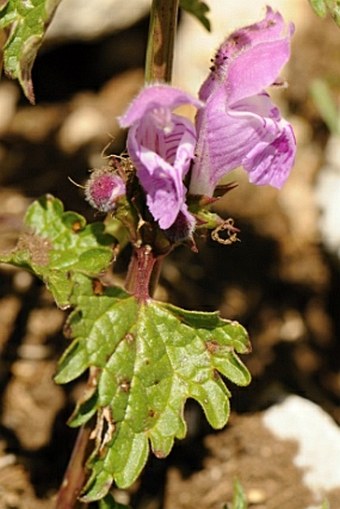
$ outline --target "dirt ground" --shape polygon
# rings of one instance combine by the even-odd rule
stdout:
[[[238,320],[249,329],[254,352],[243,358],[254,378],[249,388],[231,387],[233,414],[225,431],[215,433],[209,428],[197,406],[191,402],[187,405],[188,437],[176,446],[168,459],[162,461],[151,458],[140,481],[127,493],[115,492],[118,500],[131,503],[134,509],[220,509],[231,500],[234,480],[238,477],[247,493],[250,507],[260,509],[304,509],[316,501],[302,482],[302,473],[292,464],[297,444],[279,442],[261,425],[260,414],[285,393],[295,393],[316,402],[340,424],[339,315],[340,263],[321,244],[314,193],[316,178],[322,164],[329,133],[309,95],[308,84],[312,78],[324,76],[328,79],[335,98],[340,98],[340,31],[329,21],[316,20],[301,34],[296,34],[289,78],[290,87],[280,98],[281,104],[294,125],[299,145],[297,161],[292,176],[282,192],[264,188],[254,189],[240,172],[235,177],[240,185],[220,202],[217,210],[226,217],[233,217],[240,230],[241,242],[227,248],[210,241],[199,241],[199,254],[194,254],[184,246],[165,261],[158,297],[190,309],[219,310],[224,317]],[[4,80],[0,87],[0,215],[0,250],[13,247],[21,229],[24,211],[33,199],[48,191],[63,200],[66,207],[82,213],[90,220],[95,217],[84,202],[81,190],[68,181],[83,182],[89,167],[97,165],[110,132],[114,138],[110,152],[121,152],[123,139],[114,120],[142,84],[146,26],[145,20],[128,31],[93,43],[47,48],[38,58],[33,75],[38,106],[29,106],[15,85]],[[83,380],[61,388],[53,383],[56,362],[67,343],[61,331],[66,314],[56,308],[42,284],[26,272],[3,266],[0,275],[0,390],[1,404],[0,427],[0,509],[51,509],[77,433],[64,424],[83,388]],[[118,284],[123,281],[128,252],[118,260],[114,277]],[[340,493],[329,493],[328,497],[333,509],[340,507]],[[136,49],[128,60],[122,58],[127,42]]]

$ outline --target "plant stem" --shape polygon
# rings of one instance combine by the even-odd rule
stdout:
[[[162,82],[171,83],[174,49],[175,40],[177,28],[179,0],[153,0],[150,13],[149,33],[145,67],[145,81],[148,85],[154,82]],[[155,261],[148,286],[151,297],[157,286],[162,264],[162,257],[158,257]],[[137,265],[136,247],[134,250],[127,277],[127,289],[131,290],[131,285],[134,273],[136,273],[135,262]]]
[[[150,288],[151,280],[155,264],[157,260],[150,245],[142,245],[142,246],[134,249],[130,262],[129,268],[125,283],[126,290],[134,294],[135,297],[140,301],[146,301],[153,292],[155,288]]]
[[[149,34],[145,70],[145,79],[146,83],[159,82],[171,83],[174,46],[177,24],[179,0],[153,0],[150,16]]]
[[[58,493],[55,509],[73,509],[77,507],[85,509],[88,505],[77,501],[78,497],[84,484],[86,476],[85,467],[85,463],[87,455],[89,442],[92,426],[92,419],[90,422],[80,428],[72,453],[62,484]]]
[[[79,508],[86,509],[89,504],[78,501],[78,498],[86,480],[86,460],[91,451],[90,437],[95,421],[93,417],[84,425],[80,428],[62,483],[58,493],[56,502],[55,509],[74,509]],[[99,372],[98,368],[91,368],[85,392],[92,391],[97,384],[97,379]]]

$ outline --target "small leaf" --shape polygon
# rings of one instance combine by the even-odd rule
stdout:
[[[70,427],[78,427],[84,424],[95,414],[97,410],[98,396],[98,391],[93,391],[89,394],[85,394],[80,402],[79,401],[73,413],[67,422]]]
[[[106,471],[100,468],[102,462],[98,461],[93,469],[92,474],[86,486],[86,487],[92,496],[92,500],[99,500],[106,496],[112,484],[113,480],[113,476]],[[81,498],[82,501],[87,502],[89,497],[85,496]]]
[[[340,0],[310,0],[310,4],[318,16],[322,17],[326,17],[327,12],[329,12],[338,26],[340,26]]]
[[[237,479],[234,483],[233,498],[231,509],[247,509],[248,507],[247,499],[243,488],[241,484]]]
[[[314,10],[319,17],[325,17],[327,13],[327,7],[325,1],[326,0],[310,0],[311,5]]]
[[[105,288],[101,295],[94,294],[90,278],[79,274],[71,302],[75,307],[67,323],[67,328],[75,339],[60,361],[56,382],[62,383],[73,379],[90,367],[98,369],[96,391],[78,405],[72,417],[71,425],[81,425],[92,416],[97,407],[96,441],[93,452],[88,462],[88,467],[92,472],[82,498],[86,502],[97,500],[106,494],[113,479],[119,488],[127,488],[135,481],[146,463],[150,447],[158,458],[165,457],[170,451],[176,438],[183,438],[186,433],[186,426],[183,416],[185,402],[189,397],[197,400],[202,407],[209,422],[214,428],[221,428],[228,421],[230,393],[220,375],[225,376],[234,383],[245,385],[250,381],[249,373],[237,356],[236,352],[245,353],[250,349],[247,333],[238,323],[221,319],[217,313],[203,313],[186,311],[174,306],[150,300],[142,304],[132,296],[116,288]]]
[[[96,276],[108,267],[112,258],[112,245],[115,239],[104,232],[104,226],[101,222],[87,225],[83,217],[73,212],[64,212],[61,201],[49,195],[41,198],[32,204],[26,213],[25,222],[28,232],[21,236],[17,246],[11,253],[0,257],[0,261],[22,267],[30,270],[42,279],[52,293],[58,305],[63,308],[68,307],[75,282],[73,276],[77,273],[83,273],[92,276]]]
[[[207,4],[200,0],[180,0],[180,7],[196,17],[208,31],[211,31],[211,25],[209,20],[206,15],[210,10]]]
[[[310,88],[311,94],[315,104],[323,120],[327,126],[330,132],[334,134],[338,134],[340,128],[339,121],[339,117],[336,104],[332,97],[330,89],[327,83],[324,80],[316,79],[311,82]]]
[[[80,341],[74,341],[70,346],[64,353],[59,362],[59,370],[58,374],[55,378],[56,383],[67,383],[78,377],[87,369],[88,365],[88,356],[86,351]]]
[[[0,3],[0,29],[10,28],[9,35],[4,48],[4,66],[5,72],[9,77],[18,79],[26,96],[32,104],[34,99],[33,87],[31,77],[31,70],[38,50],[42,43],[42,39],[55,11],[61,0],[7,0]]]

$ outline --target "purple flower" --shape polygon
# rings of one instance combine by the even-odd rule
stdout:
[[[217,52],[210,74],[200,89],[199,96],[206,105],[198,111],[196,122],[198,137],[195,162],[193,167],[190,188],[191,193],[211,196],[219,180],[235,168],[242,165],[249,175],[250,182],[260,185],[268,184],[280,188],[287,178],[294,162],[296,145],[291,125],[281,117],[279,110],[273,104],[264,89],[269,86],[278,83],[278,75],[290,54],[290,39],[293,32],[293,25],[286,26],[280,14],[268,7],[266,17],[260,22],[236,31],[228,37]]]
[[[184,92],[167,85],[154,85],[143,89],[130,105],[124,115],[119,119],[121,127],[130,127],[128,134],[127,146],[130,157],[137,170],[137,175],[146,193],[148,207],[152,215],[162,229],[169,229],[180,217],[180,222],[186,219],[187,224],[193,226],[194,221],[185,204],[186,194],[186,189],[183,182],[193,158],[196,142],[196,133],[194,125],[188,120],[183,117],[173,113],[174,109],[184,104],[192,104],[200,107],[200,102]]]

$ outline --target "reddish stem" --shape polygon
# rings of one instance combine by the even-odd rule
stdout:
[[[144,245],[140,247],[134,248],[127,275],[125,285],[126,290],[133,294],[140,301],[145,301],[150,298],[150,294],[152,294],[156,286],[154,281],[152,281],[153,288],[150,288],[153,272],[157,259],[149,245]]]

